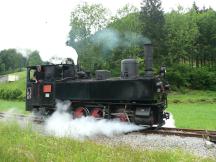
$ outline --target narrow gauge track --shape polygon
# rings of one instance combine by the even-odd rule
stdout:
[[[216,131],[207,130],[193,129],[177,128],[167,128],[163,127],[157,130],[153,130],[155,129],[153,126],[153,129],[143,130],[137,132],[141,133],[145,135],[148,134],[155,134],[168,135],[172,135],[184,137],[194,137],[206,139],[212,142],[216,143]]]
[[[27,119],[34,122],[39,124],[44,122],[44,119],[42,117],[38,117],[30,115],[18,114],[12,113],[0,112],[0,119],[4,118],[8,118],[13,119],[13,118],[21,120]]]
[[[176,128],[169,128],[163,127],[159,129],[156,129],[156,127],[154,127],[150,129],[146,129],[138,131],[126,133],[127,134],[136,133],[140,133],[144,135],[151,134],[170,135],[172,135],[184,137],[194,137],[206,139],[212,142],[216,143],[216,131],[208,130],[194,129]],[[0,119],[3,118],[9,117],[10,118],[14,118],[22,120],[29,118],[27,119],[36,123],[40,124],[44,122],[44,120],[42,117],[38,117],[29,115],[20,114],[10,113],[0,112]]]

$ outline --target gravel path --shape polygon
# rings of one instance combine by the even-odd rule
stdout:
[[[202,139],[198,138],[188,137],[170,136],[152,135],[154,134],[149,135],[133,134],[129,134],[127,135],[123,135],[110,138],[104,137],[100,137],[96,139],[97,143],[101,144],[112,145],[110,146],[124,145],[128,145],[132,147],[133,149],[137,148],[143,150],[167,150],[180,149],[195,155],[197,156],[206,157],[211,157],[216,158],[216,144],[211,143],[210,145],[206,146],[206,141]]]

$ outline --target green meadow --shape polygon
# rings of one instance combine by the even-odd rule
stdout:
[[[185,90],[185,91],[181,93],[173,92],[170,93],[168,99],[168,108],[167,110],[173,114],[175,121],[176,127],[181,128],[187,128],[216,130],[216,92],[212,91],[193,91]]]
[[[127,146],[122,145],[117,147],[111,147],[104,145],[100,145],[90,141],[76,141],[72,139],[66,138],[58,138],[49,136],[45,136],[32,131],[31,126],[28,128],[21,128],[17,125],[13,123],[6,124],[4,123],[0,123],[0,161],[3,162],[38,162],[57,161],[61,161],[92,162],[113,162],[111,161],[120,162],[134,162],[132,161],[141,162],[145,161],[148,162],[164,161],[169,162],[177,161],[186,162],[195,162],[199,161],[201,162],[214,161],[215,159],[196,157],[181,150],[150,151],[142,151],[137,149],[133,149]]]
[[[25,108],[25,102],[21,101],[15,101],[1,100],[0,98],[0,112],[2,112],[10,110],[15,110],[16,112],[25,113],[26,113]]]
[[[176,126],[176,127],[181,128],[186,128],[201,129],[212,130],[216,130],[216,104],[206,103],[187,103],[173,104],[172,102],[169,106],[168,111],[172,113],[173,114]]]

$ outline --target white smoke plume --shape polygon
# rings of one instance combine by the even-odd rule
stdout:
[[[111,29],[105,29],[103,30],[102,30],[96,33],[91,39],[91,41],[95,44],[99,45],[101,44],[105,50],[112,50],[114,48],[118,47],[121,41],[120,38],[119,32],[117,30]]]
[[[105,29],[104,29],[95,33],[91,39],[92,43],[102,47],[104,51],[111,50],[112,50],[117,47],[123,47],[128,48],[138,44],[141,44],[146,43],[151,41],[146,37],[143,37],[141,34],[127,31],[121,33],[117,30],[111,28],[107,28]]]
[[[99,136],[103,136],[112,137],[112,136],[132,131],[140,130],[144,128],[133,124],[118,121],[102,119],[98,120],[92,117],[85,117],[74,119],[72,119],[72,115],[67,112],[67,110],[69,107],[70,103],[68,102],[58,102],[56,106],[57,110],[53,113],[51,117],[47,119],[45,126],[45,129],[48,134],[53,135],[60,137],[71,137],[77,139],[91,139]]]
[[[16,115],[22,114],[20,110],[18,108],[12,107],[14,108],[11,108],[4,112],[4,118],[2,118],[2,121],[8,122],[9,121],[15,121],[19,119],[15,116],[13,115],[18,114]]]
[[[34,116],[33,114],[23,115],[23,114],[19,109],[14,107],[15,108],[12,108],[4,112],[4,116],[3,114],[4,117],[0,119],[0,121],[7,123],[17,123],[21,128],[25,128],[31,126],[32,122],[32,117]]]
[[[162,127],[175,128],[176,128],[175,123],[174,117],[173,117],[172,113],[168,112],[170,113],[170,118],[166,120],[165,121],[165,125]]]

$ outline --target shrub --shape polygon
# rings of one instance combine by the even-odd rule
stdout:
[[[14,88],[16,89],[1,88],[0,91],[0,98],[3,99],[9,100],[20,99],[20,96],[22,96],[22,91],[20,89]]]
[[[173,67],[169,69],[168,68],[167,78],[168,80],[171,85],[171,87],[178,87],[176,88],[187,87],[189,84],[188,80],[189,74],[189,73],[191,70],[189,67],[181,65],[176,65],[178,66]]]
[[[212,71],[207,68],[192,68],[188,66],[184,65],[177,65],[174,67],[170,67],[172,68],[168,69],[167,78],[170,84],[171,84],[171,88],[174,89],[178,88],[179,89],[184,87],[192,89],[201,90],[216,90],[216,72],[214,71]]]
[[[201,90],[199,89],[212,90],[216,90],[216,73],[214,72],[212,72],[205,68],[200,68],[198,69],[194,69],[190,74],[190,78],[189,76],[190,82],[190,86],[192,89],[196,89]]]

